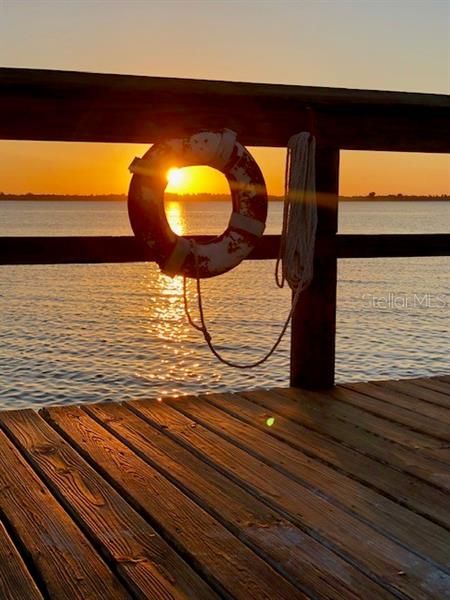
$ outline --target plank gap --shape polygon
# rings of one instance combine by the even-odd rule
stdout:
[[[334,483],[335,491],[332,490],[333,482],[326,470],[330,468],[327,465],[322,473],[323,477],[328,477],[328,483],[323,485],[308,480],[308,469],[318,468],[319,464],[313,458],[313,465],[309,465],[305,462],[302,469],[296,469],[288,466],[294,463],[295,458],[292,454],[290,461],[286,467],[281,464],[282,459],[270,457],[267,452],[259,450],[264,446],[262,438],[260,446],[255,449],[256,442],[249,444],[244,435],[244,431],[240,436],[238,432],[227,434],[233,427],[233,416],[228,415],[228,420],[220,427],[210,420],[215,416],[210,414],[203,418],[195,410],[185,409],[183,400],[169,402],[169,406],[249,455],[290,479],[331,505],[372,529],[396,544],[447,572],[446,561],[439,555],[440,562],[429,557],[428,553],[411,544],[411,540],[404,538],[404,531],[392,533],[387,526],[388,520],[381,524],[381,520],[370,518],[364,512],[369,513],[364,501],[368,502],[368,498],[364,496],[366,488],[364,484],[356,483],[355,495],[363,494],[363,499],[354,500],[351,506],[339,499],[338,485]],[[397,511],[398,520],[407,518],[413,521],[415,514],[417,518],[416,526],[423,529],[427,523],[430,530],[433,526],[427,520],[408,509],[396,509],[397,503],[389,507],[389,500],[383,504],[381,498],[377,499],[378,492],[372,500],[373,504],[383,506],[383,511]],[[282,453],[284,442],[275,442],[281,444],[279,448],[272,449],[278,456]],[[443,532],[440,527],[432,529],[437,537],[442,538]],[[304,452],[296,447],[295,452],[300,460]],[[204,402],[204,396],[197,396],[196,401]],[[244,427],[252,429],[252,425],[244,423]],[[215,405],[212,410],[219,411],[220,416],[220,410]],[[437,557],[436,548],[433,548],[434,556]],[[450,544],[450,537],[446,540]],[[352,485],[351,478],[348,484]],[[344,478],[341,485],[345,484]],[[344,473],[343,477],[348,478]]]
[[[219,596],[228,600],[234,600],[227,591],[212,573],[205,569],[200,560],[183,547],[181,543],[163,527],[157,519],[151,516],[149,512],[137,501],[133,497],[126,489],[123,485],[112,476],[100,465],[74,440],[54,421],[46,409],[41,409],[44,418],[55,430],[62,437],[69,443],[92,468],[96,470],[109,485],[118,492],[127,503],[159,534],[197,574],[206,581]],[[79,407],[88,416],[92,418],[90,414],[84,409],[87,407]],[[121,441],[114,433],[118,441]]]
[[[299,398],[292,396],[290,388],[276,388],[267,392],[263,390],[252,392],[240,392],[241,395],[260,406],[266,408],[274,413],[289,419],[310,431],[324,436],[330,440],[347,448],[358,452],[363,456],[376,460],[382,466],[388,465],[397,471],[409,475],[441,492],[448,492],[450,488],[450,479],[448,485],[444,484],[440,478],[433,477],[433,472],[422,466],[418,467],[414,464],[410,465],[411,457],[410,452],[417,452],[421,445],[414,448],[404,446],[392,440],[379,435],[375,431],[364,428],[352,421],[333,414],[329,422],[321,421],[309,422],[300,411],[297,418],[287,410],[294,404],[301,408],[301,402]],[[437,462],[426,459],[428,464]]]
[[[230,479],[258,500],[280,513],[288,520],[307,534],[347,562],[373,582],[397,597],[405,598],[406,597],[400,589],[391,582],[384,579],[378,574],[367,568],[367,565],[360,562],[360,558],[352,554],[346,549],[337,545],[335,541],[329,539],[315,529],[312,525],[297,517],[289,509],[265,492],[260,491],[255,484],[247,482],[242,476],[236,475],[215,461],[192,444],[172,433],[169,428],[164,427],[144,414],[131,403],[125,403],[129,409],[172,439],[176,441],[203,461]],[[431,562],[429,568],[434,568]]]
[[[86,413],[100,425],[116,437],[133,452],[177,487],[186,495],[218,521],[235,536],[276,570],[277,570],[302,592],[313,598],[311,594],[311,590],[299,585],[298,581],[294,580],[289,575],[280,563],[275,561],[256,544],[251,542],[242,532],[237,525],[235,525],[224,519],[221,513],[215,510],[213,506],[205,502],[177,478],[172,475],[169,470],[165,468],[158,462],[152,459],[144,452],[140,450],[125,437],[109,426],[107,421],[103,421],[88,405],[82,409]],[[141,415],[135,415],[151,427],[153,426],[144,420]],[[129,407],[124,403],[119,404],[129,411]],[[228,479],[232,485],[236,485],[233,481]]]
[[[256,420],[245,416],[237,410],[231,410],[227,402],[218,404],[214,401],[217,394],[207,394],[201,397],[209,403],[246,424],[250,425],[284,443],[293,449],[298,451],[345,476],[405,508],[443,528],[450,531],[450,524],[419,508],[415,504],[398,498],[394,491],[390,492],[386,488],[372,482],[369,477],[363,477],[318,455],[314,450],[309,449],[305,443],[301,445],[295,442],[283,432],[279,433],[273,426],[269,428]],[[355,454],[354,460],[367,461],[367,472],[376,467],[392,470],[391,465],[383,463],[352,448],[347,447],[313,430],[307,430],[314,435],[321,436],[333,444],[341,446],[344,453]],[[247,398],[241,396],[237,393],[233,393],[233,397],[245,402],[252,402]],[[289,423],[295,428],[302,428],[303,426],[293,421]],[[251,403],[260,410],[269,410],[256,403]],[[428,486],[425,482],[417,482],[424,486]],[[277,418],[289,420],[281,415]],[[300,429],[299,438],[303,434]],[[412,477],[405,472],[405,476]],[[393,470],[394,476],[398,473]],[[349,461],[353,460],[350,455]]]
[[[78,515],[76,509],[71,506],[70,502],[66,500],[58,488],[39,466],[34,464],[32,460],[27,454],[26,450],[22,448],[19,443],[0,420],[0,427],[40,479],[69,517],[75,524],[88,541],[91,546],[103,561],[105,565],[117,579],[129,595],[133,598],[138,598],[130,583],[120,572],[117,565],[110,555],[108,551],[94,535],[89,531],[80,515]],[[58,432],[55,427],[52,427],[59,436],[82,458],[80,454],[75,447]],[[37,413],[41,419],[46,409],[44,409],[40,409]],[[51,427],[53,425],[43,418]]]
[[[22,541],[17,531],[0,506],[0,521],[3,525],[6,532],[10,538],[12,543],[16,549],[33,581],[44,599],[47,600],[51,600],[50,594],[43,578],[37,566],[34,561],[32,556]]]

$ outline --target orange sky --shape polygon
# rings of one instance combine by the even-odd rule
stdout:
[[[126,193],[130,177],[128,166],[134,156],[143,154],[147,147],[142,145],[108,144],[21,142],[0,141],[0,191],[12,193],[46,193],[81,194]],[[373,190],[379,195],[392,193],[415,194],[450,194],[450,155],[438,155],[376,152],[358,152],[342,151],[341,156],[341,168],[340,191],[341,195],[366,195]],[[183,193],[209,192],[214,193],[228,193],[228,185],[224,176],[217,171],[204,167],[187,169],[179,186],[169,186],[168,191]],[[282,195],[283,188],[285,150],[253,147],[251,151],[262,169],[269,193],[275,195]]]

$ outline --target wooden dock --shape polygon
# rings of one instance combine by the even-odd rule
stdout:
[[[99,598],[200,599],[224,598],[286,600],[301,599],[450,598],[450,376],[437,378],[340,385],[322,393],[291,388],[173,399],[61,407],[0,413],[0,598],[23,600],[38,598],[77,599]]]
[[[340,258],[449,256],[450,234],[343,235],[337,232],[340,149],[450,153],[450,96],[439,95],[2,68],[0,72],[0,139],[144,143],[191,133],[197,128],[233,128],[244,145],[284,147],[292,134],[309,128],[314,114],[318,221],[313,280],[295,307],[291,326],[290,388],[166,400],[54,408],[0,413],[0,599],[192,599],[235,598],[244,600],[323,599],[332,600],[415,599],[450,599],[450,377],[334,386],[337,265]],[[50,264],[146,261],[155,258],[147,246],[130,237],[19,237],[0,238],[0,264]],[[280,236],[265,236],[249,259],[276,259],[279,254]],[[330,388],[325,392],[300,390]]]

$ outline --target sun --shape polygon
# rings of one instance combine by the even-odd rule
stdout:
[[[183,170],[179,168],[173,167],[168,170],[166,177],[167,178],[169,191],[175,192],[180,190],[184,183],[185,177]]]
[[[210,193],[229,193],[229,186],[223,173],[208,166],[191,166],[181,167],[173,166],[166,170],[165,177],[167,184],[165,190],[166,193],[182,196],[193,194]]]

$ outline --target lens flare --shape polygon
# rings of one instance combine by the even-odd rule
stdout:
[[[183,184],[185,177],[182,169],[181,169],[175,167],[168,170],[166,177],[168,182],[168,189],[173,191],[177,191]]]

